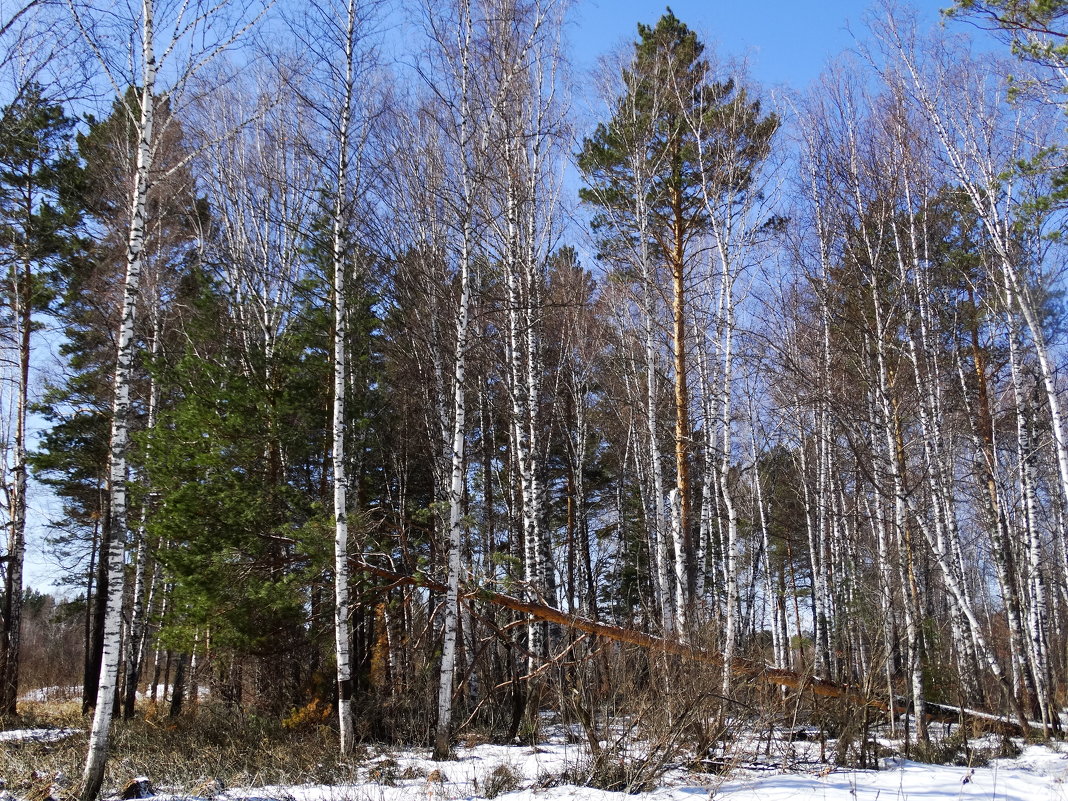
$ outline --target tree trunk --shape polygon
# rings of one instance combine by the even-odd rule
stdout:
[[[461,234],[459,258],[460,295],[455,320],[455,361],[452,388],[452,429],[450,455],[449,514],[447,535],[447,585],[445,589],[444,629],[438,693],[438,716],[433,755],[435,759],[447,759],[451,751],[451,723],[453,707],[453,689],[457,649],[459,588],[463,539],[463,501],[465,482],[464,469],[465,463],[466,363],[468,344],[471,291],[472,250],[474,243],[473,166],[471,162],[472,121],[469,79],[469,60],[472,56],[473,22],[470,0],[461,0],[457,34],[460,42],[459,86],[460,102],[458,122],[461,196]]]
[[[119,646],[124,587],[124,555],[127,527],[127,454],[129,439],[131,377],[135,345],[134,321],[141,274],[149,177],[152,165],[156,64],[153,42],[153,0],[143,0],[142,54],[144,78],[140,93],[140,119],[136,129],[138,137],[135,177],[131,202],[131,223],[127,245],[126,268],[114,380],[113,414],[109,452],[110,501],[109,546],[107,553],[108,590],[104,626],[104,647],[95,709],[81,791],[81,801],[95,801],[103,779],[121,653]]]
[[[140,679],[144,649],[147,607],[146,590],[146,570],[151,557],[147,540],[146,525],[149,511],[147,499],[141,507],[141,519],[137,534],[137,544],[135,562],[135,576],[129,624],[129,633],[126,642],[125,691],[123,711],[124,719],[131,719],[135,710],[137,690]],[[150,433],[155,425],[159,394],[158,384],[154,376],[150,376],[149,399],[147,421],[147,429]],[[160,340],[159,319],[159,305],[157,300],[153,311],[152,358],[158,357]]]
[[[334,619],[340,740],[339,747],[341,758],[351,755],[354,744],[353,693],[349,589],[349,562],[348,489],[346,439],[346,395],[348,372],[347,351],[347,290],[345,278],[346,265],[343,242],[344,202],[348,189],[349,131],[354,89],[354,38],[356,19],[356,0],[348,0],[344,59],[344,93],[340,112],[331,244],[334,302],[332,442],[333,494],[335,525],[335,600]]]
[[[685,229],[680,188],[676,186],[672,191],[673,218],[672,223],[672,250],[670,259],[673,293],[672,297],[673,333],[675,429],[676,497],[673,505],[676,515],[672,526],[675,556],[676,617],[680,631],[685,632],[688,624],[690,602],[695,584],[695,573],[690,528],[690,425],[686,330]]]
[[[30,339],[32,327],[32,299],[33,275],[29,258],[23,258],[20,265],[12,268],[13,313],[18,341],[18,372],[15,432],[13,447],[13,485],[11,497],[11,524],[8,541],[3,607],[0,611],[0,716],[16,715],[19,681],[20,651],[27,500],[26,426],[27,422],[30,357]]]

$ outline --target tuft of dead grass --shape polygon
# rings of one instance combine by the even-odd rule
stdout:
[[[196,713],[173,719],[157,716],[149,706],[137,719],[113,722],[109,758],[104,781],[104,795],[114,795],[133,777],[146,776],[157,792],[186,792],[216,788],[278,784],[339,784],[357,781],[359,767],[369,754],[359,749],[351,760],[338,760],[336,732],[326,725],[283,728],[280,720],[241,714],[201,702]],[[4,777],[8,791],[23,799],[59,778],[80,777],[86,751],[90,720],[81,717],[79,704],[25,704],[18,721],[5,721],[5,728],[71,728],[80,730],[75,735],[56,742],[9,742],[0,751],[0,776]]]

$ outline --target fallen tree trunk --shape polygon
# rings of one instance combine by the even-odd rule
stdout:
[[[552,623],[615,641],[679,656],[722,668],[725,662],[719,654],[674,640],[570,614],[544,604],[524,600],[484,588],[465,591],[461,596],[468,601],[480,600]],[[809,690],[816,695],[868,706],[888,713],[892,710],[885,701],[873,698],[853,688],[813,676],[770,666],[761,662],[735,657],[731,661],[731,675],[798,690]],[[985,730],[1008,734],[1021,734],[1020,724],[1004,717],[941,704],[929,704],[928,719],[950,723],[968,720],[981,725]],[[447,586],[425,574],[405,575],[354,558],[350,562],[355,569],[390,580],[394,585],[421,586],[443,594]],[[907,711],[906,706],[894,704],[893,714],[902,714]]]

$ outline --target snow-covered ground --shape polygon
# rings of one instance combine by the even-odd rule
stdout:
[[[570,731],[547,727],[552,735],[536,747],[483,744],[457,748],[454,761],[436,762],[424,750],[398,749],[360,756],[356,782],[339,785],[293,785],[225,788],[211,779],[194,788],[155,787],[155,801],[376,801],[469,801],[494,797],[511,801],[626,801],[635,797],[669,801],[703,801],[710,798],[731,801],[1048,801],[1068,801],[1068,743],[1023,746],[1018,756],[993,759],[986,765],[970,767],[925,764],[896,757],[882,758],[879,770],[836,769],[819,762],[820,744],[812,739],[748,733],[723,746],[727,751],[705,764],[732,764],[728,777],[700,771],[680,762],[657,767],[655,782],[636,795],[584,786],[593,765],[587,748]],[[24,729],[0,732],[0,742],[53,742],[77,733],[71,729]],[[634,776],[644,747],[633,742],[627,750],[627,765],[618,755],[611,765],[617,776]],[[976,751],[1000,745],[1000,739],[973,742]],[[150,775],[142,780],[147,791],[154,779]],[[880,738],[887,749],[894,743],[888,738]]]
[[[588,758],[579,746],[557,742],[531,747],[483,745],[459,750],[455,761],[435,762],[417,751],[400,751],[368,761],[365,781],[340,786],[306,785],[227,789],[214,797],[219,801],[407,801],[414,799],[457,801],[495,797],[509,801],[627,801],[636,797],[670,801],[703,801],[710,798],[737,801],[930,801],[1068,801],[1068,751],[1060,746],[1028,745],[1019,757],[994,760],[988,766],[971,768],[925,764],[894,758],[884,759],[879,770],[848,770],[811,766],[797,771],[742,769],[727,779],[674,767],[663,776],[656,788],[635,795],[566,783],[566,778],[582,774]],[[177,795],[160,797],[159,801],[189,797]]]
[[[20,702],[49,703],[76,700],[80,701],[83,691],[82,686],[52,686],[29,690],[18,697]],[[157,684],[156,688],[157,700],[169,699],[172,691],[171,685]],[[210,689],[206,687],[198,687],[198,699],[210,699]],[[137,695],[138,701],[151,697],[151,687],[144,690],[138,690]]]
[[[829,801],[888,801],[892,799],[919,801],[949,801],[953,799],[987,799],[991,801],[1042,801],[1068,798],[1068,758],[1045,747],[1031,746],[1019,758],[994,761],[990,766],[973,768],[923,764],[904,760],[885,760],[880,771],[842,771],[787,774],[729,781],[719,787],[712,797],[734,801],[792,801],[796,799],[825,799]]]
[[[52,686],[27,691],[19,697],[19,702],[38,702],[36,703],[65,701],[81,698],[83,688],[79,686]]]

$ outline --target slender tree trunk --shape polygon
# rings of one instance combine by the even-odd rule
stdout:
[[[739,558],[738,514],[731,484],[732,434],[732,402],[734,323],[732,280],[728,267],[728,260],[725,253],[722,257],[720,297],[720,356],[722,360],[722,373],[718,399],[720,440],[719,488],[725,515],[726,535],[724,544],[725,556],[726,611],[725,615],[723,695],[730,697],[730,680],[739,631]]]
[[[0,715],[16,715],[21,657],[20,652],[27,503],[27,472],[26,451],[28,398],[32,317],[32,299],[33,277],[30,261],[25,257],[18,266],[12,268],[13,311],[18,339],[18,373],[15,432],[13,447],[13,490],[10,498],[11,506],[3,605],[0,609]]]
[[[344,93],[340,112],[331,246],[334,298],[333,386],[332,438],[333,497],[335,524],[335,601],[334,618],[340,739],[339,747],[341,758],[349,757],[354,746],[353,691],[351,641],[350,635],[348,489],[346,437],[347,426],[346,413],[348,366],[346,347],[348,334],[347,311],[346,263],[343,238],[344,208],[348,187],[349,130],[354,88],[353,83],[354,36],[356,20],[356,1],[348,0],[345,45],[345,67]]]
[[[452,387],[453,403],[450,467],[447,573],[444,630],[438,694],[438,716],[434,750],[434,759],[446,759],[450,753],[454,679],[458,633],[459,586],[463,537],[464,455],[465,449],[466,373],[471,295],[472,250],[474,241],[473,167],[471,160],[472,124],[469,61],[472,56],[473,24],[470,0],[461,0],[459,5],[458,36],[459,44],[459,129],[461,202],[459,269],[460,294],[456,314],[455,364]]]
[[[83,675],[82,698],[82,714],[86,715],[90,707],[90,698],[95,699],[96,676],[98,672],[93,670],[94,664],[94,609],[97,562],[99,557],[101,526],[97,520],[94,524],[90,550],[90,559],[86,577],[85,610],[83,628]],[[94,675],[94,681],[90,681],[90,675]]]
[[[1038,529],[1039,517],[1033,447],[1031,437],[1030,409],[1024,389],[1018,335],[1014,327],[1009,334],[1011,374],[1016,408],[1017,436],[1017,456],[1021,490],[1023,495],[1023,522],[1026,535],[1026,566],[1021,595],[1026,599],[1025,609],[1028,666],[1043,729],[1044,736],[1049,737],[1057,718],[1051,703],[1047,640],[1045,633],[1047,621],[1046,591],[1041,562],[1042,544]]]
[[[683,217],[681,190],[676,186],[672,191],[672,250],[670,260],[672,276],[672,304],[673,326],[672,341],[674,365],[675,445],[676,479],[673,524],[672,528],[675,557],[676,616],[679,630],[685,633],[688,624],[689,610],[695,584],[695,573],[690,528],[690,428],[686,328],[687,307],[685,265],[685,223]]]
[[[143,25],[142,36],[144,81],[140,93],[140,119],[137,128],[138,139],[135,176],[131,204],[131,223],[127,247],[126,268],[114,380],[113,414],[109,452],[110,498],[107,602],[104,624],[104,648],[95,709],[81,791],[81,801],[94,801],[102,784],[121,656],[120,647],[121,622],[124,587],[124,556],[127,527],[127,457],[130,415],[130,389],[134,352],[134,319],[140,284],[146,216],[146,205],[152,160],[156,65],[153,43],[153,0],[142,0]]]
[[[445,601],[444,640],[441,662],[438,702],[438,718],[434,752],[434,759],[446,759],[450,752],[453,681],[455,670],[458,624],[459,580],[463,531],[462,510],[464,483],[465,406],[465,376],[470,297],[470,280],[467,247],[465,242],[461,259],[461,290],[457,319],[456,365],[454,375],[452,465],[449,500],[448,552],[447,571],[448,580]]]
[[[658,433],[659,421],[657,406],[658,383],[656,372],[656,352],[653,334],[653,317],[651,293],[647,285],[643,290],[645,302],[642,314],[645,333],[645,388],[646,424],[649,447],[650,471],[649,484],[652,496],[651,517],[656,567],[655,581],[663,628],[666,633],[674,632],[680,622],[677,617],[678,605],[671,590],[674,586],[668,537],[669,529],[665,497],[663,459]]]
[[[136,537],[135,575],[129,625],[129,634],[126,640],[126,662],[125,666],[123,712],[124,719],[131,719],[135,710],[137,690],[141,675],[146,625],[146,610],[148,606],[145,587],[147,566],[151,558],[147,541],[146,524],[149,511],[147,499],[142,505],[141,518]],[[147,418],[147,429],[150,433],[155,425],[159,394],[158,384],[154,376],[150,376],[149,400]],[[157,358],[159,351],[160,334],[159,325],[159,305],[157,301],[153,310],[152,358]]]

